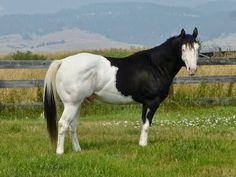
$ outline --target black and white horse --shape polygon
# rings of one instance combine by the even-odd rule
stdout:
[[[142,127],[139,145],[143,146],[147,145],[148,130],[151,124],[155,112],[161,103],[167,96],[173,79],[182,66],[186,66],[188,72],[191,76],[196,72],[199,46],[196,40],[198,33],[197,27],[195,28],[192,35],[186,34],[183,28],[180,34],[171,38],[159,46],[146,50],[138,52],[130,56],[123,58],[114,58],[101,56],[88,53],[82,53],[68,57],[64,59],[55,61],[50,66],[45,77],[44,96],[44,111],[47,122],[49,134],[53,143],[57,144],[56,154],[64,154],[64,140],[66,131],[70,128],[73,148],[76,152],[81,150],[77,136],[77,120],[79,116],[80,108],[81,104],[85,99],[93,94],[100,100],[110,103],[127,103],[134,102],[143,104],[142,117]],[[57,133],[56,112],[56,107],[55,102],[56,92],[64,105],[64,110],[60,119]]]

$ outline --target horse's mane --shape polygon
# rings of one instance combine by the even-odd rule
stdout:
[[[179,37],[178,34],[177,36],[173,36],[169,38],[164,42],[159,45],[156,46],[151,48],[146,49],[139,51],[136,52],[132,54],[127,56],[128,57],[123,57],[126,58],[132,58],[138,56],[142,56],[146,55],[146,56],[151,54],[153,52],[161,51],[162,47],[165,47],[166,46],[171,42]],[[117,57],[105,57],[108,58],[113,59]],[[117,59],[119,59],[118,57]]]

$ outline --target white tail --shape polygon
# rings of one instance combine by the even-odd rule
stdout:
[[[50,137],[53,144],[56,145],[57,139],[57,135],[56,108],[56,102],[55,104],[56,98],[56,83],[55,85],[56,74],[61,64],[61,61],[57,60],[55,61],[53,61],[48,70],[45,77],[44,86],[44,114],[47,122],[47,126],[49,134]]]

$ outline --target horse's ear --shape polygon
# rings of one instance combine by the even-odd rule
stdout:
[[[193,31],[193,37],[196,38],[198,34],[198,29],[195,27]]]
[[[184,29],[182,29],[180,35],[183,39],[184,38],[186,34]]]

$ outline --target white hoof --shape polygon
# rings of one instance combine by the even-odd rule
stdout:
[[[80,152],[81,151],[81,147],[79,145],[78,147],[74,147],[73,150],[76,152]]]
[[[140,141],[139,144],[142,148],[143,147],[147,146],[147,142],[145,141]]]
[[[56,152],[57,155],[63,155],[64,154],[64,150],[61,149],[57,149]]]

